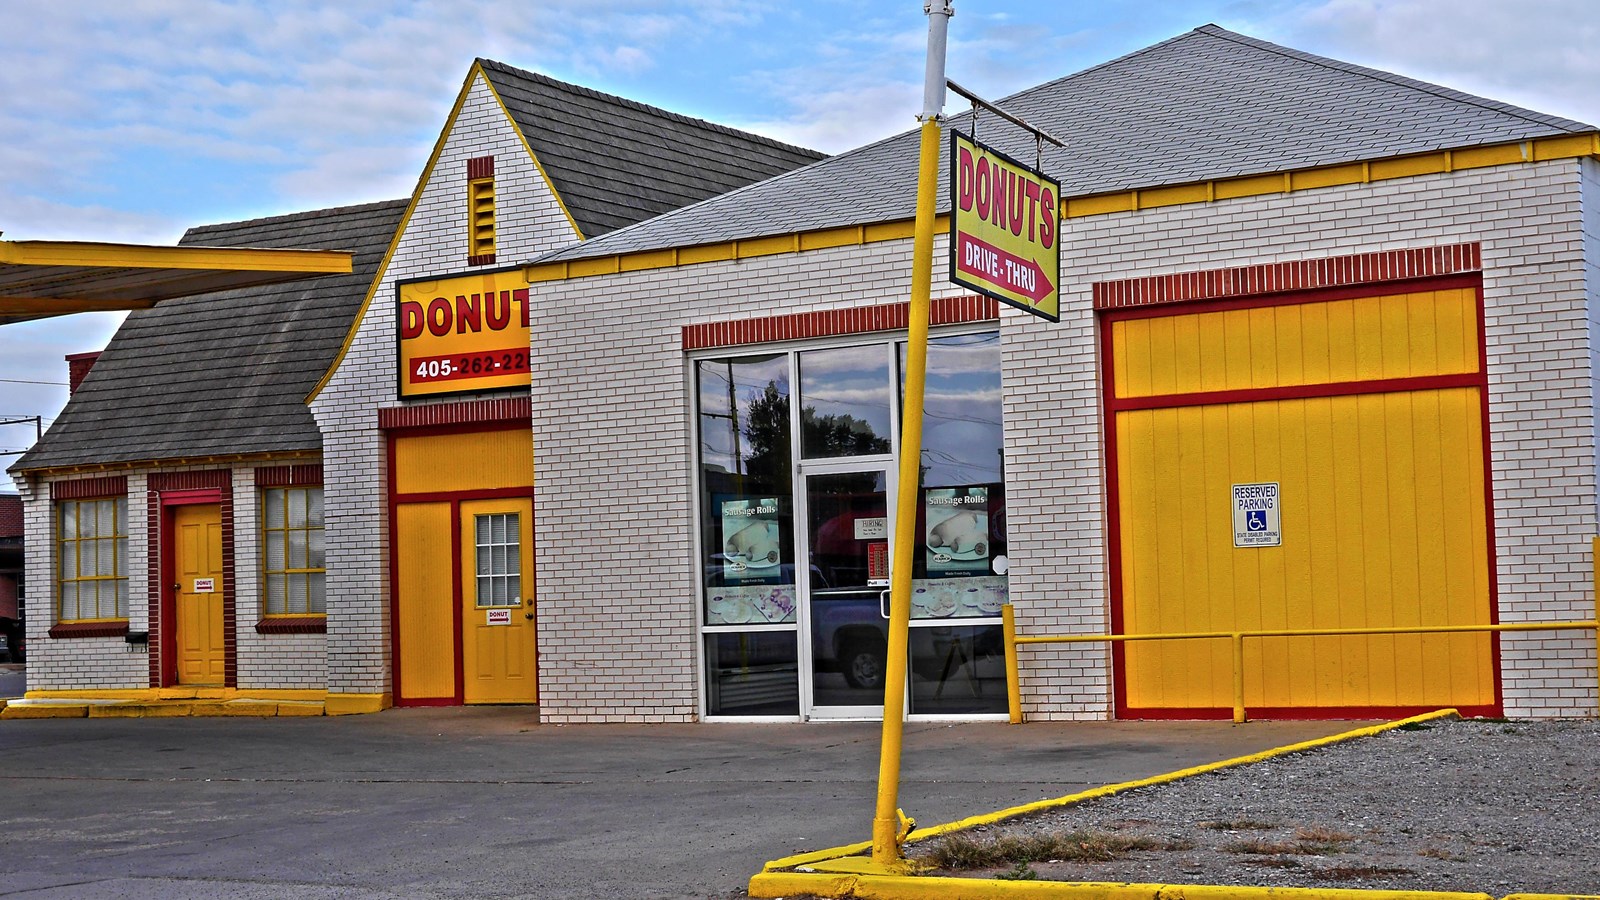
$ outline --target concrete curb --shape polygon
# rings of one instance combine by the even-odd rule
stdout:
[[[151,700],[66,698],[29,698],[0,703],[0,719],[86,718],[256,717],[290,717],[321,716],[325,714],[324,703],[316,701],[280,700],[242,697],[233,699],[185,699]]]
[[[751,898],[778,898],[804,892],[824,897],[881,900],[951,900],[986,897],[1097,900],[1195,900],[1290,898],[1341,898],[1353,900],[1495,900],[1489,894],[1466,892],[1400,891],[1324,888],[1310,889],[1204,885],[1171,885],[1121,883],[1011,882],[988,879],[817,871],[848,859],[871,849],[870,841],[774,859],[750,880],[748,893]],[[1027,804],[919,830],[906,840],[910,843],[1084,801],[1361,738],[1436,719],[1460,717],[1456,709],[1445,709],[1221,761]],[[1554,900],[1561,895],[1516,894],[1504,900]]]

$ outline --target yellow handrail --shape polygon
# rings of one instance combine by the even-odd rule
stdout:
[[[1232,642],[1234,703],[1233,722],[1245,723],[1243,641],[1248,638],[1460,633],[1589,629],[1597,631],[1597,651],[1600,651],[1600,623],[1595,620],[1562,622],[1524,622],[1476,625],[1430,626],[1383,626],[1322,629],[1272,629],[1151,634],[1082,634],[1021,637],[1016,634],[1014,614],[1011,604],[1005,604],[1002,612],[1006,657],[1010,720],[1014,725],[1023,721],[1020,697],[1020,680],[1015,650],[1025,644],[1117,642],[1163,640],[1227,639]]]

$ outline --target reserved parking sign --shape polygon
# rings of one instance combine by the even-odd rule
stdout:
[[[1279,483],[1252,483],[1232,485],[1234,544],[1235,548],[1260,547],[1275,547],[1281,545],[1281,523],[1279,493]]]

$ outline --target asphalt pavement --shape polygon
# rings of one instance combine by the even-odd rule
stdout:
[[[867,839],[874,807],[880,726],[872,723],[752,725],[540,726],[531,707],[390,710],[376,715],[302,719],[6,720],[0,725],[0,893],[37,898],[460,898],[730,898],[771,858]],[[925,826],[1355,728],[1343,722],[1181,723],[1098,722],[1075,724],[908,723],[900,801]]]

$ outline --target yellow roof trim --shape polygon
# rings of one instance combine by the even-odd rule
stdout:
[[[1600,155],[1600,131],[1507,144],[1439,151],[1403,157],[1342,163],[1312,168],[1093,195],[1061,198],[1061,217],[1065,219],[1282,193],[1495,166]],[[573,279],[594,275],[672,267],[911,238],[915,223],[910,219],[746,239],[716,244],[678,247],[580,260],[529,265],[523,271],[530,283]],[[949,231],[948,215],[939,216],[935,231]]]
[[[20,297],[0,296],[0,315],[63,315],[84,312],[120,311],[151,308],[160,301],[154,299],[138,300],[111,300],[57,297]]]
[[[0,241],[0,264],[40,266],[245,271],[305,273],[309,275],[351,273],[351,254],[341,251],[286,249],[192,247],[68,241]]]
[[[393,257],[415,211],[421,195],[432,176],[444,146],[454,127],[475,80],[481,76],[487,88],[494,94],[493,86],[475,61],[467,76],[412,193],[406,209],[375,272],[364,299],[335,357],[324,374],[304,400],[308,405],[314,402],[330,381],[347,355],[376,294],[383,281]],[[515,132],[522,133],[506,112],[508,123]]]

